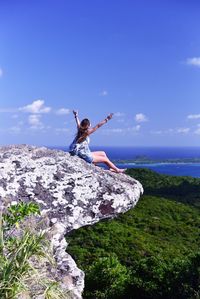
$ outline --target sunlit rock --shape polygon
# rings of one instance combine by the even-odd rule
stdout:
[[[81,296],[84,286],[84,272],[77,268],[75,261],[66,252],[67,244],[65,240],[65,235],[69,232],[80,227],[93,224],[104,218],[111,218],[116,217],[119,213],[123,213],[134,207],[139,199],[143,190],[141,184],[137,181],[125,174],[117,174],[104,170],[99,167],[89,164],[77,157],[73,157],[63,151],[53,150],[24,145],[18,146],[9,146],[0,148],[0,200],[9,200],[11,204],[15,204],[20,201],[27,202],[35,202],[39,204],[41,211],[42,218],[45,219],[46,227],[42,227],[47,233],[54,255],[57,264],[55,277],[60,281],[62,286],[71,290],[74,299],[82,298]]]

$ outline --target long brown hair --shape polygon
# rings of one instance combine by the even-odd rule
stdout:
[[[78,140],[75,142],[79,143],[83,142],[86,138],[88,134],[86,133],[88,133],[88,129],[90,125],[90,121],[87,119],[83,119],[80,124],[80,128],[79,126],[78,131],[76,136],[76,140]]]

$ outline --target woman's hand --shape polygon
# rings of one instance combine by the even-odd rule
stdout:
[[[113,113],[111,113],[107,116],[107,120],[109,120],[113,117]]]
[[[73,112],[74,116],[78,116],[78,111],[73,110]]]

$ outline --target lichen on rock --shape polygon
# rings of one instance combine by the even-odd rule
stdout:
[[[143,189],[140,183],[125,174],[116,174],[93,165],[88,164],[79,158],[63,151],[55,150],[51,150],[44,147],[37,147],[25,145],[18,145],[14,146],[0,147],[0,200],[4,201],[8,197],[12,205],[20,201],[27,202],[35,202],[39,204],[41,211],[41,218],[47,219],[45,230],[50,241],[57,265],[57,274],[63,287],[67,288],[73,292],[73,299],[80,299],[84,286],[84,272],[77,268],[75,261],[66,252],[67,244],[64,236],[71,231],[85,225],[91,225],[105,218],[112,218],[134,207],[139,199]]]

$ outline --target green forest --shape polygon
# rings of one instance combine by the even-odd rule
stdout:
[[[144,193],[135,208],[123,214],[112,220],[104,220],[92,226],[84,227],[70,233],[67,237],[68,246],[67,250],[73,257],[79,266],[85,273],[85,289],[83,299],[155,299],[159,298],[170,299],[200,299],[200,210],[200,179],[162,175],[147,169],[129,169],[126,173],[141,182],[144,188]]]

